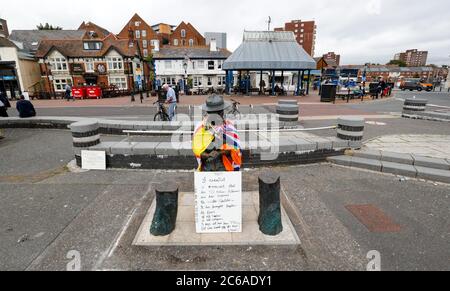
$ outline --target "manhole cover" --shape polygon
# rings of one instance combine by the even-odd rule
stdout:
[[[373,205],[349,205],[345,207],[349,211],[370,231],[374,233],[392,233],[401,231],[401,226],[397,224],[389,217],[382,211]]]

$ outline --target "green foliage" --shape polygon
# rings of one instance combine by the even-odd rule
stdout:
[[[41,23],[35,27],[39,30],[62,30],[63,28],[58,26],[54,27],[55,26],[48,24],[50,23],[45,23],[45,25]]]
[[[400,67],[407,67],[407,64],[404,62],[400,60],[392,60],[388,63],[386,64],[389,65],[398,65]]]

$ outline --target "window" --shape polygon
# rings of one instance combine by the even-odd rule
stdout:
[[[150,44],[151,42],[151,46],[156,47],[159,42],[159,40],[158,40],[152,39],[154,40],[151,40]]]
[[[102,46],[102,43],[100,42],[84,42],[83,47],[84,45],[84,50],[101,50]]]
[[[147,48],[148,47],[148,43],[147,40],[143,40],[142,42],[143,46],[143,48]]]
[[[178,39],[174,39],[174,44],[173,42],[174,46],[178,46],[179,44],[179,43]]]
[[[172,61],[168,60],[164,61],[165,66],[164,64],[166,70],[168,69],[172,69]]]
[[[147,37],[147,31],[146,30],[142,30],[142,37],[145,38]]]
[[[304,23],[303,24],[302,22],[301,27],[304,27]]]
[[[65,90],[65,88],[67,84],[70,85],[72,84],[72,80],[69,78],[57,78],[59,79],[54,79],[54,87],[56,92],[66,91]]]
[[[121,57],[109,57],[107,58],[108,70],[110,71],[114,71],[123,70],[123,61]]]
[[[198,64],[198,69],[204,69],[205,65],[205,62],[203,60],[199,60],[201,61],[198,61],[197,66]]]
[[[85,68],[86,72],[94,72],[95,70],[94,63],[93,59],[86,59],[85,62]]]
[[[213,61],[208,61],[208,70],[214,70],[215,68],[215,62]]]
[[[192,46],[190,47],[194,46],[194,40],[193,39],[189,39],[189,46]]]
[[[302,34],[304,31],[304,29],[301,29]]]
[[[218,86],[222,86],[226,84],[226,76],[219,76],[217,77],[218,83],[217,81]]]
[[[66,71],[68,70],[68,66],[65,58],[61,57],[62,58],[52,58],[50,59],[51,69],[53,71]]]
[[[193,86],[196,87],[201,87],[202,85],[202,77],[200,77],[196,76],[198,77],[193,77]]]
[[[140,21],[136,21],[135,24],[136,27],[139,27],[141,23]]]
[[[126,77],[109,77],[109,84],[112,85],[116,86],[118,89],[122,90],[126,90],[128,86],[127,85],[127,81]]]
[[[218,60],[218,69],[222,69],[223,61],[224,60]]]
[[[181,37],[184,38],[186,37],[186,31],[187,30],[183,29],[181,31]]]
[[[136,39],[139,39],[141,35],[141,34],[140,30],[136,30],[135,35]]]
[[[212,77],[207,77],[207,86],[212,86]]]
[[[144,58],[147,58],[148,56],[148,49],[144,49],[143,52]]]
[[[175,86],[177,85],[176,80],[176,78],[174,77],[162,77],[161,80],[161,84],[167,84],[171,86]]]

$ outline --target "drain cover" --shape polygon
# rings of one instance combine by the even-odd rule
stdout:
[[[349,211],[371,232],[376,233],[393,233],[401,231],[401,226],[397,224],[389,217],[382,211],[373,205],[349,205],[345,207]]]

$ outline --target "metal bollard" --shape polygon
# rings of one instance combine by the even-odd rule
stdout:
[[[283,229],[281,213],[280,190],[281,190],[280,181],[280,176],[272,171],[267,171],[262,173],[259,177],[260,210],[258,221],[260,227],[260,231],[266,235],[275,236],[281,233]]]
[[[150,233],[155,236],[166,236],[170,234],[175,230],[176,226],[176,222],[178,210],[178,187],[175,183],[166,182],[168,183],[161,184],[156,187],[156,208],[155,213],[151,227]]]

